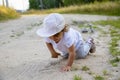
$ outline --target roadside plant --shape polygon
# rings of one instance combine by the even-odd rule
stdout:
[[[119,30],[120,32],[120,19],[116,19],[118,20],[114,20],[100,21],[94,22],[95,24],[99,24],[105,26],[106,25],[110,25],[110,30],[109,28],[111,39],[111,40],[109,44],[109,49],[111,56],[112,54],[113,59],[110,59],[110,63],[111,63],[113,67],[117,67],[119,65],[117,64],[120,60],[118,57],[119,57],[120,53],[119,45],[120,45],[119,43],[120,39],[120,35],[119,37],[120,33]]]
[[[119,57],[115,57],[115,58],[110,60],[110,64],[111,63],[113,67],[117,67],[119,65],[116,63],[120,62],[120,58]]]
[[[78,75],[74,75],[74,79],[72,80],[82,80],[82,78]]]
[[[86,71],[90,70],[87,66],[83,66],[82,69],[84,71]]]
[[[104,77],[100,76],[101,75],[97,75],[93,78],[96,80],[105,80]]]
[[[108,74],[107,70],[103,70],[103,75],[107,75]]]

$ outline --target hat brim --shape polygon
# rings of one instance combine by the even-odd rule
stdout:
[[[37,30],[36,32],[38,36],[45,37],[49,37],[57,33],[58,32],[53,32],[51,33],[47,32],[44,26],[42,24],[41,26],[42,28]]]
[[[46,30],[46,28],[42,23],[41,27],[43,28],[38,29],[36,32],[38,36],[44,37],[48,37],[52,36],[61,31],[64,27],[65,23],[63,21],[63,24],[59,25],[59,27],[62,26],[61,29],[56,31],[57,30],[50,31]]]
[[[49,37],[55,34],[50,34],[45,31],[43,27],[42,29],[38,29],[36,33],[37,33],[38,36],[45,37]]]

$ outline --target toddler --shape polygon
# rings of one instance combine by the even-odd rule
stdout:
[[[90,53],[88,52],[93,53],[95,52],[95,45],[93,41],[93,38],[89,38],[84,44],[83,39],[80,33],[72,28],[68,28],[68,25],[65,24],[65,20],[63,16],[61,14],[57,13],[52,13],[50,14],[44,18],[42,26],[43,27],[37,30],[37,34],[42,37],[45,38],[45,41],[48,48],[51,54],[52,58],[58,58],[59,54],[60,55],[63,57],[68,59],[68,60],[66,64],[62,69],[62,71],[68,71],[70,70],[73,63],[74,59],[84,58]]]

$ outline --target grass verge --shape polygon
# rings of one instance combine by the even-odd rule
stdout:
[[[120,43],[120,19],[116,20],[112,20],[102,21],[95,22],[95,23],[103,25],[111,25],[111,28],[108,30],[110,30],[111,40],[109,44],[110,44],[109,49],[109,50],[111,54],[114,58],[110,60],[110,63],[115,67],[116,67],[118,62],[120,61],[120,56],[119,58],[120,54],[120,47],[119,49]]]
[[[67,14],[71,13],[76,14],[74,13],[79,14],[92,14],[107,15],[111,15],[120,16],[119,12],[120,14],[120,4],[119,6],[120,2],[120,1],[115,1],[117,2],[103,2],[99,3],[97,2],[89,4],[82,5],[78,5],[66,7],[53,9],[45,10],[30,10],[24,13],[25,14],[44,14],[55,13],[53,12],[58,13],[67,13]]]
[[[2,21],[10,19],[14,19],[20,17],[20,15],[13,9],[2,6],[0,6],[0,21]]]

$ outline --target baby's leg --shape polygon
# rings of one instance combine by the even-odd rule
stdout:
[[[85,58],[88,54],[91,47],[92,46],[88,43],[83,43],[85,44],[81,44],[79,48],[76,52],[76,58]]]
[[[79,50],[76,51],[76,55],[78,55],[75,57],[80,58],[84,58],[88,55],[89,51],[90,53],[94,53],[96,49],[94,42],[94,39],[93,38],[89,38],[85,43],[80,45]]]

